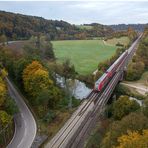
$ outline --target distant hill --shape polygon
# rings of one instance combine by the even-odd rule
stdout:
[[[131,27],[137,31],[142,32],[143,31],[145,26],[148,25],[148,24],[119,24],[117,25],[109,25],[109,27],[110,27],[115,31],[122,31],[126,30],[130,27]]]
[[[94,26],[90,29],[83,29],[64,21],[60,20],[61,21],[55,20],[48,20],[41,17],[32,16],[19,14],[2,11],[0,11],[0,35],[4,34],[10,39],[15,39],[13,40],[20,39],[27,39],[31,37],[33,35],[41,34],[45,34],[52,40],[56,40],[61,39],[59,40],[70,39],[85,39],[95,37],[106,36],[112,33],[114,31],[108,26],[94,24]]]

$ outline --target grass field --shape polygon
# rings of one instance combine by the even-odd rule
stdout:
[[[56,56],[59,62],[61,62],[65,60],[67,58],[69,58],[73,64],[74,64],[77,72],[81,74],[89,74],[96,70],[97,68],[98,63],[103,61],[111,57],[115,52],[117,47],[114,45],[109,44],[105,44],[102,40],[68,40],[66,41],[52,41],[55,53]]]
[[[80,25],[77,25],[78,28],[83,29],[84,29],[90,30],[94,27],[92,26]]]
[[[119,38],[116,38],[110,39],[105,42],[108,44],[115,45],[119,42],[122,44],[127,45],[129,42],[129,38],[127,37],[123,37]]]

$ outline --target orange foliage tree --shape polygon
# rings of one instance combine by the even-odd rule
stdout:
[[[43,90],[50,88],[52,86],[53,82],[50,78],[49,80],[49,75],[47,69],[45,69],[38,61],[34,61],[26,67],[23,72],[23,81],[25,90],[30,96],[35,97],[39,94],[38,93],[42,91]]]
[[[147,130],[143,130],[143,133],[142,134],[138,134],[140,133],[136,131],[134,132],[128,131],[128,134],[126,135],[122,135],[122,136],[118,138],[119,146],[115,147],[118,148],[147,148],[148,146],[148,128]]]

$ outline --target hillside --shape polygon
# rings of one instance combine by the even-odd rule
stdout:
[[[84,30],[80,28],[79,28],[75,25],[73,25],[67,22],[60,20],[61,21],[55,20],[48,20],[41,17],[24,15],[20,14],[10,13],[11,12],[0,11],[0,35],[4,34],[10,39],[15,39],[13,40],[20,39],[27,39],[33,35],[37,35],[38,33],[42,34],[46,34],[50,40],[59,40],[72,39],[86,39],[91,37],[95,37],[106,36],[112,33],[113,31],[110,27],[102,25],[97,25],[97,24],[92,27],[92,29],[88,30]]]
[[[141,32],[142,32],[147,24],[118,24],[116,25],[109,25],[109,27],[110,27],[115,31],[122,31],[126,30],[130,27],[131,27],[135,30]]]

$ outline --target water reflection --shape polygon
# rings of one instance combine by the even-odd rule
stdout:
[[[72,95],[76,96],[74,97],[78,99],[83,99],[84,98],[90,93],[92,89],[88,88],[85,83],[84,83],[80,81],[75,79],[74,82],[74,86],[72,87],[73,91],[71,91]],[[64,84],[64,78],[57,74],[56,75],[57,84],[61,87],[64,88],[65,87]]]

